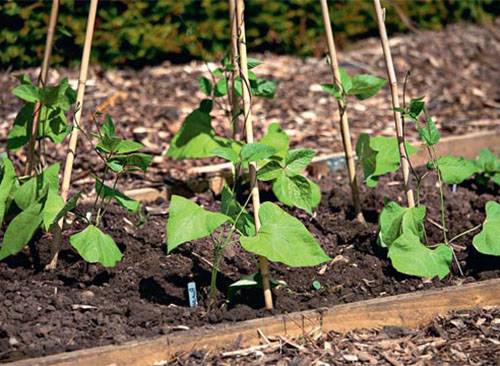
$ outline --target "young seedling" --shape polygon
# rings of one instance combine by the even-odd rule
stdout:
[[[438,277],[442,280],[449,272],[453,258],[462,276],[463,272],[455,253],[453,243],[459,238],[480,228],[480,225],[467,230],[450,239],[448,235],[448,227],[446,218],[444,184],[459,184],[476,173],[477,169],[476,163],[461,157],[447,156],[437,157],[435,146],[440,141],[440,134],[432,117],[427,113],[423,98],[411,99],[408,107],[398,108],[398,112],[405,118],[415,123],[420,138],[429,156],[428,168],[436,173],[440,199],[440,227],[443,237],[443,243],[432,245],[428,242],[424,224],[426,208],[420,201],[420,186],[422,181],[429,173],[419,176],[413,168],[411,170],[417,182],[416,192],[417,198],[415,207],[404,208],[393,202],[387,202],[379,218],[380,231],[378,241],[381,246],[388,249],[388,255],[395,269],[403,273],[427,278]],[[397,170],[397,141],[378,137],[372,138],[363,134],[358,142],[358,153],[364,167],[366,183],[372,187],[376,185],[378,176]],[[499,205],[493,201],[486,204],[487,218],[483,226],[483,231],[474,237],[473,243],[477,250],[485,254],[500,255],[500,243],[498,239]],[[415,150],[405,142],[405,150],[410,154]]]
[[[94,173],[96,197],[90,210],[84,216],[75,211],[79,220],[84,222],[85,228],[81,231],[70,236],[70,243],[82,257],[86,261],[90,263],[99,263],[106,267],[112,267],[122,258],[122,254],[111,236],[101,230],[103,219],[110,206],[112,200],[131,213],[139,213],[140,204],[124,194],[117,189],[119,179],[127,173],[137,171],[146,171],[152,160],[152,156],[140,152],[144,145],[134,141],[120,138],[116,135],[114,123],[110,116],[106,115],[103,123],[97,134],[90,136],[98,140],[94,150],[105,165],[101,177]],[[108,173],[114,175],[111,186],[104,183]],[[73,201],[71,210],[73,210],[79,195],[67,202]],[[85,136],[89,137],[82,131]]]
[[[355,76],[352,81],[345,71],[339,68],[334,40],[329,14],[328,6],[326,0],[321,0],[321,4],[323,20],[327,40],[331,70],[333,75],[334,84],[323,84],[323,89],[334,96],[337,101],[340,120],[340,126],[349,180],[354,208],[358,221],[364,222],[364,218],[362,213],[354,159],[352,148],[352,143],[349,128],[347,109],[347,95],[355,95],[359,94],[361,88],[371,87],[374,93],[378,92],[378,89],[386,83],[381,79],[367,75],[363,76],[359,75]],[[353,81],[358,85],[354,87],[354,94],[348,94],[352,88]]]

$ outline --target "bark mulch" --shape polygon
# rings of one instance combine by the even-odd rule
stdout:
[[[356,330],[342,334],[333,332],[327,334],[313,333],[299,339],[292,340],[281,337],[276,339],[270,338],[268,344],[245,349],[232,348],[218,352],[209,352],[203,349],[180,355],[173,361],[156,363],[155,366],[165,365],[174,366],[203,365],[273,365],[280,366],[291,365],[298,366],[313,365],[317,366],[338,365],[474,365],[498,365],[500,361],[500,308],[484,308],[451,313],[446,316],[438,316],[426,325],[418,329],[411,329],[400,327],[390,327]]]

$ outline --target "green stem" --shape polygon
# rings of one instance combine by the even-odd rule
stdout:
[[[482,224],[480,224],[463,232],[457,235],[451,239],[449,241],[450,244],[461,237],[470,233],[481,228]]]

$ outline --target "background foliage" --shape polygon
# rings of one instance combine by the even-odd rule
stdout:
[[[166,59],[176,62],[182,62],[194,58],[211,58],[222,54],[228,42],[229,25],[227,0],[169,0],[147,1],[118,0],[114,1],[100,1],[93,47],[93,59],[104,66],[123,66],[138,67],[149,64],[159,63]],[[283,1],[247,0],[247,34],[252,51],[266,50],[303,56],[322,53],[324,49],[323,31],[318,0],[289,0]],[[35,0],[31,1],[6,1],[0,3],[0,15],[2,22],[0,33],[0,68],[38,66],[42,57],[51,1]],[[500,2],[496,0],[430,0],[424,1],[386,0],[388,29],[391,33],[404,31],[413,25],[420,28],[438,28],[449,23],[461,20],[479,22],[488,20],[500,14]],[[61,0],[61,5],[53,59],[53,63],[70,64],[80,59],[89,2],[70,0]],[[353,40],[376,34],[376,26],[372,2],[367,0],[337,0],[329,2],[338,43],[343,46],[348,40]],[[408,21],[402,21],[401,14],[405,14]]]

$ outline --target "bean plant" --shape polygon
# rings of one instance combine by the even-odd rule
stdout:
[[[386,203],[379,217],[379,230],[378,243],[388,250],[388,255],[395,269],[402,273],[428,278],[437,277],[441,279],[448,275],[453,258],[460,272],[463,274],[460,264],[454,252],[453,244],[457,239],[482,227],[482,231],[473,237],[473,245],[479,252],[489,255],[500,255],[500,204],[491,200],[486,205],[486,219],[483,224],[467,230],[451,238],[448,235],[448,227],[445,208],[444,184],[459,184],[476,174],[494,178],[498,172],[498,158],[484,149],[476,160],[470,160],[460,157],[449,155],[438,157],[435,148],[441,137],[434,120],[428,113],[423,98],[416,98],[411,100],[407,107],[396,109],[401,113],[403,120],[408,120],[415,124],[420,139],[427,152],[429,159],[427,166],[429,170],[420,176],[412,167],[412,173],[416,181],[416,206],[405,208],[392,201]],[[371,137],[363,133],[359,138],[356,150],[365,174],[365,181],[370,188],[376,186],[378,177],[389,172],[395,172],[399,167],[399,157],[396,138],[380,137]],[[440,228],[442,232],[443,242],[436,244],[428,243],[424,222],[427,208],[421,202],[420,190],[422,181],[433,172],[438,180],[437,188],[439,192],[440,208]],[[417,151],[405,141],[405,146],[409,155]]]
[[[257,233],[253,216],[248,212],[251,193],[247,193],[240,200],[233,183],[232,187],[225,185],[221,194],[221,203],[219,212],[212,212],[183,197],[174,195],[171,200],[167,225],[167,252],[169,253],[183,243],[210,236],[213,246],[212,272],[209,296],[209,308],[214,304],[216,293],[216,281],[221,259],[227,246],[239,243],[245,251],[264,257],[273,262],[279,262],[291,267],[313,266],[330,260],[313,236],[300,221],[272,202],[263,202],[259,211],[261,226]],[[272,185],[272,189],[278,199],[286,205],[300,208],[310,213],[320,202],[320,191],[317,185],[302,174],[314,155],[314,151],[309,149],[290,149],[288,137],[277,123],[270,124],[266,134],[256,143],[246,143],[222,136],[217,135],[211,124],[212,106],[221,104],[217,99],[228,94],[228,79],[222,73],[231,71],[229,62],[225,62],[217,74],[219,78],[214,84],[205,78],[200,78],[200,88],[207,96],[187,118],[179,131],[174,137],[167,153],[168,156],[180,159],[208,157],[220,157],[232,163],[235,171],[247,169],[250,162],[257,162],[257,182],[250,182],[249,192],[258,181],[269,181]],[[251,94],[255,97],[274,97],[275,83],[258,78],[252,73],[250,83]],[[230,286],[230,292],[234,292],[237,286],[245,287],[250,283],[254,284],[258,282],[256,275],[252,275],[250,282],[247,277]],[[249,69],[258,66],[261,62],[253,59],[249,61]],[[241,82],[234,85],[237,93],[241,94]]]

